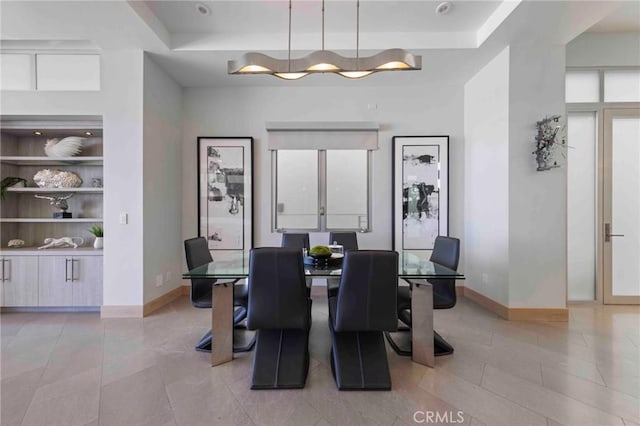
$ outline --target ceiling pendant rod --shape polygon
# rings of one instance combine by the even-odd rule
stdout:
[[[292,0],[289,0],[289,11],[288,32],[288,72],[291,72],[291,43],[292,21]]]
[[[326,1],[322,0],[322,49],[320,50],[324,51],[325,49],[325,2]]]
[[[357,9],[356,30],[356,65],[359,70],[359,64],[359,6],[359,0],[357,0]]]

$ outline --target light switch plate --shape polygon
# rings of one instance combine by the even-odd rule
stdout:
[[[128,223],[128,214],[126,213],[121,213],[119,217],[119,223],[123,225],[129,224]]]

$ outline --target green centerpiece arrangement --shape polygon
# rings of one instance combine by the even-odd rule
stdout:
[[[331,251],[328,246],[322,245],[316,245],[310,248],[309,255],[312,257],[316,259],[325,259],[330,258],[332,254]]]

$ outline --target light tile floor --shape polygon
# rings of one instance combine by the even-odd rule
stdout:
[[[193,345],[208,330],[209,311],[192,308],[185,296],[144,319],[100,319],[97,314],[75,313],[6,313],[1,315],[1,396],[0,417],[1,425],[154,425],[412,425],[417,420],[426,424],[427,415],[441,424],[491,425],[640,425],[640,307],[581,305],[571,306],[569,323],[507,322],[463,298],[454,309],[436,312],[436,328],[455,346],[455,355],[437,358],[436,369],[425,368],[389,351],[393,392],[337,392],[330,370],[326,298],[314,298],[310,349],[312,357],[306,389],[282,391],[249,391],[252,354],[237,354],[234,362],[211,369],[208,355],[193,351]]]

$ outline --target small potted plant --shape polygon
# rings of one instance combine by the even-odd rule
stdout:
[[[93,234],[95,236],[94,245],[93,243],[94,248],[98,249],[102,249],[103,247],[103,230],[102,226],[98,225],[93,225],[90,229],[89,227],[89,232]]]

